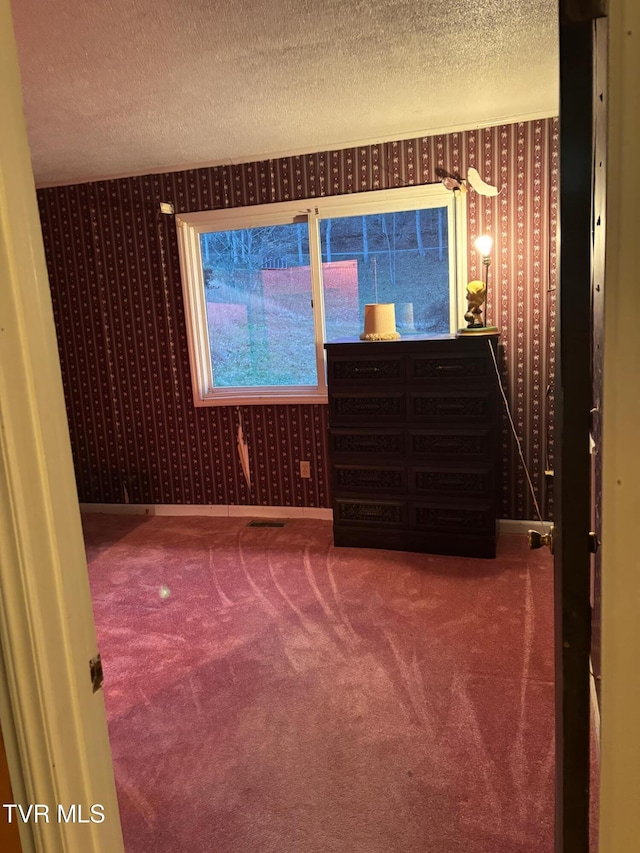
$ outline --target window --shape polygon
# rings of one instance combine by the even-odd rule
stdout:
[[[466,282],[466,229],[464,199],[439,184],[350,195],[180,215],[176,217],[178,233],[195,405],[228,405],[237,403],[322,402],[327,399],[323,342],[357,337],[362,330],[365,303],[392,302],[396,305],[396,324],[401,335],[446,335],[461,324]]]

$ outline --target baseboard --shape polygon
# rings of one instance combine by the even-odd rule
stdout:
[[[214,505],[192,504],[187,505],[151,504],[84,503],[80,503],[81,513],[97,513],[170,516],[248,517],[265,518],[312,518],[332,521],[333,513],[332,508],[314,507],[296,507],[245,505]],[[497,519],[498,533],[526,535],[529,529],[540,529],[542,523],[532,520]],[[551,522],[544,522],[547,527]]]
[[[535,520],[497,519],[498,532],[504,534],[515,534],[526,535],[531,528],[539,531],[543,526],[545,534],[552,522],[542,522]]]
[[[180,505],[161,504],[159,505],[143,504],[89,503],[80,503],[80,509],[82,513],[100,513],[156,516],[194,516],[227,517],[284,518],[290,519],[297,518],[310,518],[326,520],[332,520],[333,514],[331,508],[240,505],[202,505],[198,504]]]

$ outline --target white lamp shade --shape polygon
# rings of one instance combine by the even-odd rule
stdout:
[[[364,340],[391,340],[399,338],[400,336],[396,329],[395,312],[395,303],[375,303],[364,305],[364,332],[360,337]]]

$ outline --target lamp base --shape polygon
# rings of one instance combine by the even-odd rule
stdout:
[[[456,337],[465,336],[486,336],[490,335],[494,336],[500,334],[497,326],[477,326],[475,327],[467,327],[461,328],[456,332]]]
[[[392,332],[384,333],[364,333],[360,334],[360,340],[367,341],[382,341],[397,340],[401,338],[401,335],[396,331]]]

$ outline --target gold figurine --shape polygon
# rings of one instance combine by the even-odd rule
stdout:
[[[486,284],[479,280],[475,280],[468,283],[467,288],[466,295],[468,306],[464,318],[467,322],[467,329],[484,328],[484,322],[482,308],[486,298]]]

